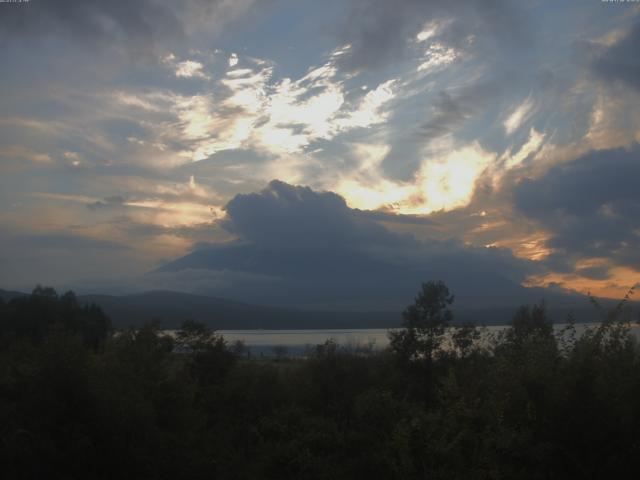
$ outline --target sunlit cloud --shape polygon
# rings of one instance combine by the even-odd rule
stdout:
[[[229,69],[218,84],[225,89],[216,95],[210,93],[190,96],[175,95],[173,99],[173,110],[177,113],[184,139],[189,141],[192,147],[180,154],[197,162],[223,150],[253,148],[276,155],[301,153],[315,141],[333,139],[338,135],[356,128],[364,128],[386,121],[388,113],[384,108],[395,96],[394,90],[395,80],[388,80],[368,91],[354,102],[346,102],[347,90],[332,61],[311,69],[299,79],[284,78],[274,81],[274,66],[254,61],[254,68]],[[138,96],[121,96],[121,100],[133,106],[150,109],[155,107],[154,103]]]
[[[417,174],[418,184],[420,186],[422,203],[411,208],[416,209],[411,213],[428,213],[440,210],[449,210],[467,205],[471,199],[475,189],[475,183],[485,169],[495,162],[496,154],[484,151],[479,144],[475,143],[459,150],[452,152],[444,158],[426,161]]]
[[[197,77],[206,78],[206,76],[203,71],[202,72],[203,67],[202,63],[196,61],[189,60],[178,63],[175,73],[176,77],[186,77],[184,78]]]
[[[395,95],[395,90],[396,80],[390,80],[381,84],[374,89],[369,91],[362,100],[355,111],[350,112],[347,117],[338,119],[338,124],[342,129],[346,128],[365,127],[383,122],[387,120],[389,113],[383,109],[384,105],[391,101]]]
[[[476,182],[485,170],[496,161],[496,154],[483,150],[479,144],[473,143],[441,157],[426,158],[412,180],[407,182],[395,182],[382,177],[378,167],[386,152],[385,147],[359,148],[364,157],[360,171],[349,178],[344,179],[337,185],[337,191],[343,194],[351,206],[364,209],[386,208],[402,214],[427,214],[438,211],[448,211],[468,205],[475,190]],[[363,169],[371,172],[368,178],[362,173]]]
[[[74,195],[44,192],[33,193],[34,197],[46,199],[52,202],[68,202],[88,207],[92,211],[98,212],[104,210],[108,213],[112,209],[124,213],[142,223],[157,225],[165,227],[192,226],[213,221],[224,216],[222,207],[216,194],[209,189],[199,184],[195,175],[191,175],[186,181],[181,183],[169,182],[162,183],[140,180],[129,179],[124,182],[113,181],[113,186],[124,183],[123,187],[127,187],[132,192],[126,196],[114,196],[107,198],[103,198],[86,195]]]
[[[534,102],[531,96],[528,96],[525,100],[509,113],[503,124],[506,134],[510,135],[515,132],[518,128],[530,118],[534,111]]]
[[[213,99],[211,95],[196,95],[179,99],[176,105],[179,117],[183,125],[183,132],[186,138],[190,140],[194,140],[209,137],[214,130],[216,122],[211,113],[212,109]]]
[[[547,287],[560,286],[568,290],[587,295],[588,294],[617,299],[623,298],[630,288],[638,284],[638,272],[631,268],[623,267],[613,267],[608,270],[607,278],[599,279],[582,276],[579,272],[567,273],[550,272],[532,275],[525,281],[525,286],[532,287]]]
[[[538,132],[535,128],[531,128],[528,139],[515,154],[510,149],[506,157],[504,167],[507,169],[511,169],[520,165],[521,163],[539,150],[543,143],[545,138],[545,134]]]
[[[585,136],[586,144],[595,149],[605,149],[623,146],[628,147],[631,143],[640,141],[640,114],[637,109],[640,105],[640,96],[629,96],[623,97],[604,91],[599,91],[591,113],[589,127]]]
[[[159,112],[166,111],[173,102],[173,95],[169,93],[160,91],[143,93],[128,91],[115,91],[111,96],[116,103],[126,107],[131,107],[152,112]]]
[[[432,72],[440,68],[442,68],[454,62],[459,56],[455,49],[446,46],[440,43],[435,42],[429,46],[418,68],[418,72]]]
[[[220,207],[203,206],[201,203],[185,202],[171,202],[159,200],[133,200],[124,203],[125,206],[149,209],[154,211],[153,224],[169,227],[181,225],[192,225],[214,220],[222,216]]]
[[[450,22],[448,21],[431,21],[422,26],[422,30],[416,34],[415,40],[417,43],[421,43],[431,39],[439,34]]]
[[[358,169],[340,179],[334,190],[344,196],[350,206],[364,210],[387,209],[404,201],[413,194],[413,187],[409,184],[404,184],[386,179],[381,170],[381,163],[390,151],[390,146],[383,144],[355,144],[352,149],[353,154],[358,162]]]
[[[82,165],[82,160],[80,156],[77,152],[67,151],[63,152],[63,156],[67,162],[68,165],[74,167],[81,167]]]
[[[344,179],[337,185],[336,190],[344,196],[350,206],[365,210],[387,209],[402,213],[396,206],[405,202],[415,191],[414,186],[407,184],[405,185],[384,179],[378,179],[374,182],[360,182],[353,179]]]

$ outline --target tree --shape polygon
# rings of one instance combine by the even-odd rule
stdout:
[[[75,294],[71,290],[59,296],[53,288],[37,286],[30,295],[13,298],[4,308],[4,312],[0,318],[0,333],[14,335],[18,338],[26,339],[35,344],[39,344],[49,335],[55,332],[64,332],[80,336],[85,344],[95,349],[102,345],[111,333],[111,324],[109,319],[96,304],[84,305],[79,302]]]
[[[441,281],[430,281],[422,284],[421,290],[415,299],[414,304],[408,306],[403,313],[403,329],[390,332],[390,342],[392,351],[401,358],[408,361],[420,360],[430,363],[439,350],[443,341],[446,328],[454,317],[448,306],[454,302],[454,297],[449,291],[448,287]]]
[[[177,346],[181,349],[191,353],[196,353],[207,349],[212,344],[223,340],[203,323],[190,319],[187,320],[183,321],[180,328],[176,333],[176,340]]]
[[[459,358],[465,358],[472,352],[474,347],[481,337],[481,332],[473,323],[464,323],[464,324],[456,327],[452,335],[452,344],[456,351]]]
[[[538,305],[533,305],[533,307],[526,305],[520,306],[516,312],[512,320],[512,331],[514,336],[519,339],[533,336],[550,337],[553,332],[553,324],[547,317],[546,307],[543,301]]]
[[[223,337],[202,323],[192,320],[185,320],[176,335],[176,342],[179,350],[187,356],[187,362],[193,376],[200,386],[214,385],[220,382],[235,363],[236,357],[233,352],[229,350]]]

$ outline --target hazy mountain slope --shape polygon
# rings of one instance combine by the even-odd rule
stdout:
[[[0,297],[3,301],[7,302],[13,298],[19,297],[27,295],[26,293],[21,292],[4,290],[0,289]]]
[[[193,319],[203,322],[216,329],[261,329],[350,328],[364,328],[387,327],[399,324],[400,316],[399,312],[331,312],[309,311],[252,305],[211,297],[174,292],[160,291],[125,296],[85,295],[80,297],[81,301],[94,302],[101,306],[117,326],[139,325],[145,322],[156,319],[161,321],[164,328],[176,328],[184,319]]]
[[[254,305],[212,297],[167,291],[152,291],[138,294],[121,296],[95,294],[78,296],[81,302],[98,304],[112,320],[115,327],[139,326],[149,321],[160,320],[162,328],[176,328],[186,319],[194,319],[205,323],[214,329],[329,329],[352,328],[390,328],[400,326],[402,308],[394,311],[373,311],[369,312],[310,310]],[[561,297],[554,291],[551,301],[542,294],[549,291],[538,289],[539,299],[546,298],[549,314],[554,322],[564,322],[570,312],[578,322],[599,320],[599,313],[585,298],[574,296]],[[454,323],[471,322],[481,325],[507,324],[511,319],[515,310],[514,306],[467,307],[453,304]],[[25,293],[0,290],[0,297],[7,301],[12,298],[26,295]],[[604,305],[611,306],[613,302],[604,300]]]

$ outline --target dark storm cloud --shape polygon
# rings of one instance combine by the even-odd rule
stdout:
[[[531,262],[517,259],[507,250],[468,247],[457,241],[442,242],[438,241],[422,242],[407,234],[401,235],[388,230],[363,212],[349,208],[342,197],[330,192],[319,192],[273,180],[261,193],[237,196],[227,204],[227,218],[221,226],[239,237],[239,241],[203,247],[163,267],[160,271],[166,281],[170,272],[196,272],[201,280],[203,270],[210,270],[216,277],[216,287],[209,293],[263,303],[334,306],[338,304],[364,302],[371,308],[387,305],[396,308],[407,302],[420,282],[432,279],[443,279],[458,293],[461,303],[473,301],[476,305],[496,300],[497,291],[503,296],[507,291],[514,302],[525,300],[526,293],[519,283],[537,267]],[[273,280],[257,288],[233,282],[222,289],[218,277],[226,272],[242,273]]]
[[[576,257],[605,257],[620,265],[640,269],[640,190],[637,185],[640,174],[640,146],[636,144],[629,150],[622,149],[594,151],[568,164],[555,167],[540,179],[522,181],[514,191],[515,207],[527,216],[535,220],[552,233],[548,246],[564,254]],[[596,271],[586,271],[591,279]]]
[[[368,219],[373,221],[386,222],[390,224],[401,225],[437,225],[437,222],[424,216],[407,214],[397,214],[389,212],[365,210],[367,211],[359,211],[358,216],[364,219]]]
[[[159,47],[184,38],[186,31],[186,22],[192,17],[197,17],[200,11],[203,15],[220,2],[216,0],[190,0],[182,2],[175,2],[167,0],[138,0],[116,1],[92,0],[41,0],[20,4],[10,4],[2,5],[0,17],[0,38],[4,43],[12,41],[54,37],[62,37],[81,47],[91,46],[123,48],[131,53],[150,54],[157,54]]]
[[[640,90],[640,57],[638,53],[640,42],[640,21],[637,21],[632,27],[627,34],[620,39],[617,43],[605,48],[599,48],[594,54],[592,66],[595,72],[600,76],[607,81],[622,83],[635,89]]]
[[[226,230],[256,244],[268,246],[285,246],[289,248],[331,248],[355,245],[365,242],[378,245],[393,245],[410,241],[410,237],[402,236],[390,232],[376,223],[360,217],[357,212],[349,208],[343,197],[331,192],[316,192],[307,187],[292,186],[280,181],[272,181],[266,189],[259,193],[235,196],[225,207],[228,217],[222,225]]]
[[[502,47],[526,44],[528,37],[528,23],[522,10],[512,2],[500,0],[468,1],[424,0],[350,0],[349,11],[341,32],[342,41],[352,46],[350,52],[342,57],[340,61],[343,67],[350,70],[357,70],[381,66],[403,59],[407,50],[407,40],[414,38],[426,21],[444,19],[452,21],[446,31],[439,34],[439,40],[451,46],[461,48],[469,35],[474,34],[495,38]]]

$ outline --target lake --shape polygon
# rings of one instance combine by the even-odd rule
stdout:
[[[216,332],[222,335],[230,345],[242,340],[252,355],[264,356],[287,355],[300,355],[305,353],[308,349],[332,339],[340,345],[349,346],[370,346],[375,350],[383,349],[388,346],[389,342],[386,329],[319,329],[315,330],[220,330]],[[486,326],[484,330],[488,333],[496,334],[508,326]],[[575,324],[578,335],[587,328],[597,324]],[[636,337],[640,339],[640,326],[635,324],[630,328]],[[567,324],[556,324],[553,329],[560,331]]]
[[[332,339],[340,345],[359,346],[371,345],[373,349],[384,349],[388,344],[387,329],[321,329],[317,330],[221,330],[217,332],[225,338],[230,345],[238,341],[243,341],[251,353],[255,355],[274,356],[278,350],[288,355],[298,355],[303,353],[308,349]]]

